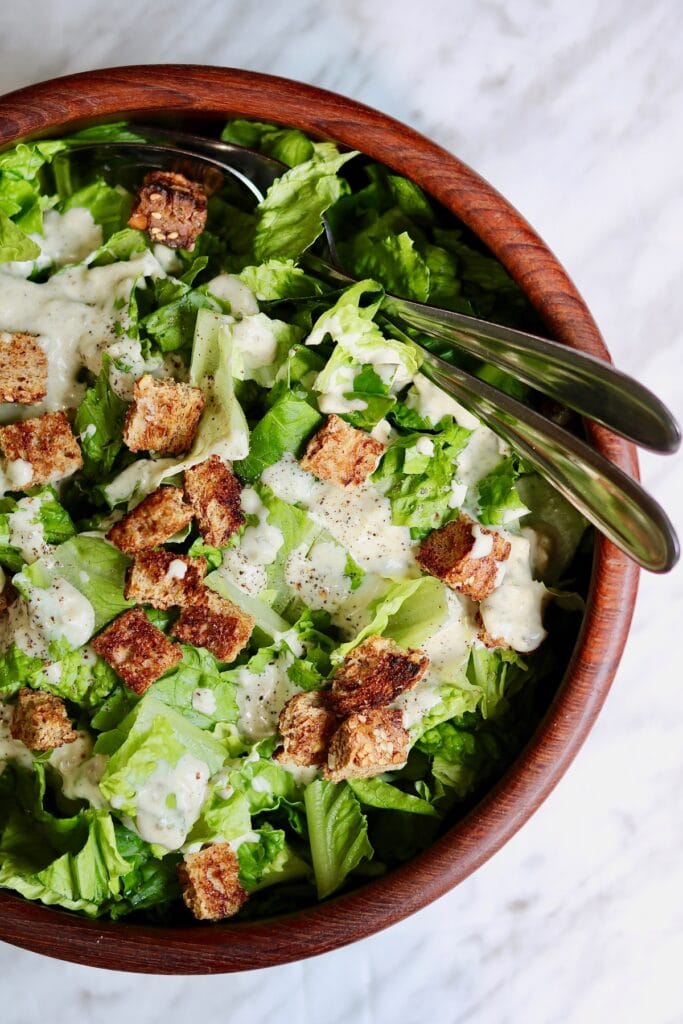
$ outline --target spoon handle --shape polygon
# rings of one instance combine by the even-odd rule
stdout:
[[[383,301],[383,311],[401,326],[411,326],[477,358],[495,365],[549,397],[645,448],[662,453],[672,453],[678,449],[681,439],[680,427],[668,408],[651,392],[637,381],[605,362],[569,347],[532,334],[387,294]],[[357,279],[325,260],[307,252],[302,261],[323,279],[336,284],[353,284]]]
[[[418,329],[499,367],[535,389],[645,448],[664,453],[676,452],[681,440],[680,428],[669,410],[655,395],[637,381],[603,361],[559,343],[528,333],[484,321],[456,312],[439,309],[401,298],[386,296],[384,307],[387,313]]]
[[[679,556],[679,545],[674,529],[661,507],[637,482],[579,439],[512,398],[426,351],[421,370],[427,377],[485,423],[505,441],[521,453],[525,460],[547,479],[605,536],[640,565],[654,572],[666,572],[674,566]]]

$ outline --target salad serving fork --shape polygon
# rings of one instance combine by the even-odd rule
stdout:
[[[669,571],[679,559],[679,545],[674,529],[662,508],[637,482],[578,437],[505,393],[431,352],[410,334],[404,340],[420,349],[423,374],[493,430],[543,476],[602,533],[640,565],[655,572]],[[389,330],[415,329],[500,368],[554,400],[642,446],[657,452],[674,452],[680,444],[680,428],[665,405],[645,387],[607,363],[546,338],[387,294],[381,308]],[[99,169],[116,179],[156,169],[180,171],[215,192],[228,174],[260,202],[274,180],[288,169],[279,161],[241,146],[201,136],[145,126],[139,129],[151,143],[125,142],[85,144],[57,155],[55,167]],[[341,266],[329,222],[323,217],[324,240],[323,250],[305,254],[302,263],[308,271],[333,286],[344,287],[358,281]]]

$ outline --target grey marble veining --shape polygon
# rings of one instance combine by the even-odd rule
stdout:
[[[683,415],[683,253],[683,79],[681,9],[677,0],[633,4],[628,0],[517,0],[383,2],[290,0],[286,5],[253,0],[148,1],[143,7],[118,0],[36,0],[4,11],[0,91],[90,67],[130,63],[177,61],[241,66],[306,80],[349,94],[414,125],[469,162],[514,202],[563,260],[595,314],[618,365],[639,377]],[[453,893],[381,935],[312,961],[245,975],[194,979],[143,978],[56,963],[1,945],[2,1024],[110,1024],[176,1024],[191,1020],[261,1022],[281,1017],[304,1024],[375,1024],[432,1021],[438,1024],[672,1024],[683,1019],[683,756],[678,638],[683,607],[683,577],[680,570],[665,578],[644,577],[630,641],[608,704],[574,766],[539,812],[500,853]],[[681,459],[642,458],[643,480],[666,506],[683,534]]]

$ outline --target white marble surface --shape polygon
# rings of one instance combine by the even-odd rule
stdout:
[[[558,253],[590,304],[619,365],[642,379],[683,415],[683,195],[680,188],[683,147],[683,35],[679,0],[573,0],[529,0],[337,2],[239,0],[148,0],[144,7],[119,0],[38,0],[4,9],[0,91],[89,67],[163,61],[207,62],[265,70],[318,83],[370,103],[420,128],[476,167],[519,207]],[[136,1024],[276,1020],[360,1024],[426,1021],[475,1024],[672,1024],[683,1019],[683,736],[679,647],[683,578],[680,570],[666,578],[644,577],[631,639],[608,704],[573,768],[537,815],[507,847],[455,892],[382,935],[316,960],[252,974],[201,979],[141,978],[59,964],[1,945],[0,982],[3,1024],[65,1024],[74,1020]],[[643,477],[683,531],[681,460],[645,457]]]

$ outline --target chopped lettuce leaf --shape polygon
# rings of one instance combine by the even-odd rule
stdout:
[[[305,787],[304,796],[312,859],[318,894],[321,899],[329,895],[340,887],[349,873],[355,869],[364,858],[372,858],[373,850],[367,835],[367,822],[360,808],[357,798],[346,783],[335,784],[324,780],[316,780]]]
[[[342,645],[335,651],[334,660],[339,660],[370,636],[380,634],[391,638],[404,647],[417,646],[423,643],[437,631],[446,619],[447,609],[444,584],[434,577],[424,576],[415,579],[400,581],[393,584],[370,605],[371,620],[352,640]]]
[[[244,481],[251,482],[257,480],[265,469],[279,460],[285,452],[298,453],[306,440],[321,422],[321,416],[307,401],[293,392],[288,391],[270,408],[251,431],[249,455],[234,464],[235,471]]]
[[[323,231],[322,215],[349,188],[337,174],[341,167],[355,156],[355,152],[340,154],[333,143],[314,143],[312,156],[303,163],[298,163],[276,180],[257,209],[257,219],[254,243],[254,250],[257,261],[261,263],[274,258],[295,259],[308,249]]]
[[[376,777],[367,779],[352,779],[348,781],[348,785],[362,805],[384,810],[392,810],[434,817],[437,813],[434,807],[426,800],[403,791],[396,786]]]
[[[94,480],[101,480],[111,472],[115,459],[123,447],[123,424],[127,407],[127,403],[118,397],[109,382],[110,360],[105,356],[102,363],[102,369],[94,385],[88,389],[77,411],[74,426],[79,435],[84,464],[84,472],[87,477]]]

